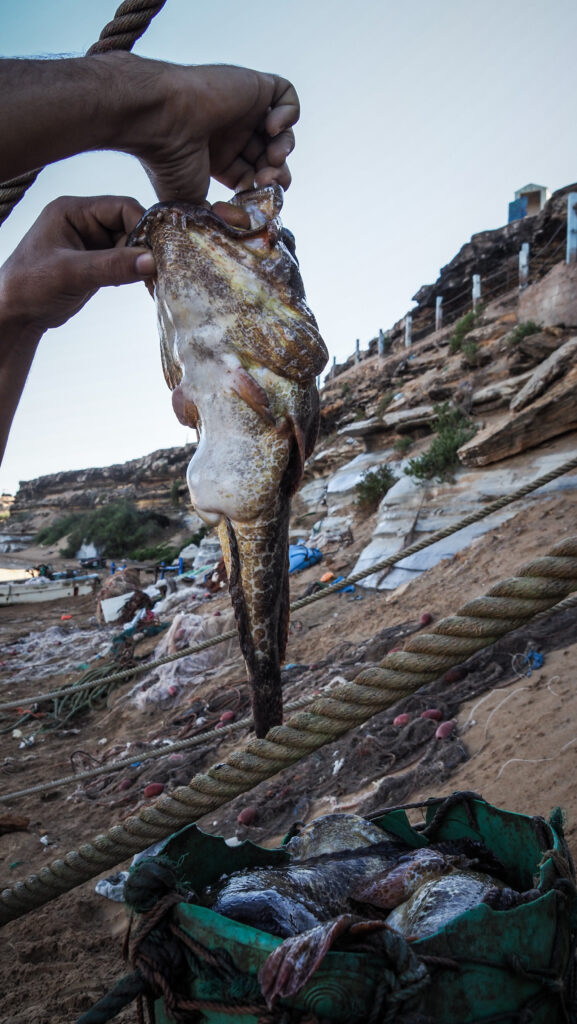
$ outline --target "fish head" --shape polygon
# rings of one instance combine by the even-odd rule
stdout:
[[[292,233],[282,226],[280,218],[284,195],[278,183],[237,194],[228,205],[245,210],[251,222],[248,228],[235,227],[208,207],[176,202],[160,202],[148,210],[130,236],[128,245],[147,245],[153,252],[157,266],[153,292],[157,304],[164,373],[172,391],[186,378],[188,349],[194,337],[194,350],[205,349],[207,355],[227,347],[227,335],[234,335],[234,349],[241,351],[245,364],[254,361],[285,377],[302,383],[316,377],[326,364],[328,354],[313,315],[307,305]],[[266,339],[257,327],[266,321]]]
[[[370,822],[358,815],[346,813],[333,813],[315,819],[303,827],[287,844],[286,849],[291,854],[291,858],[300,861],[328,853],[334,854],[375,844],[382,844],[388,834]]]

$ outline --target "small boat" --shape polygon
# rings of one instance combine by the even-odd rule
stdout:
[[[100,576],[96,573],[73,575],[66,578],[51,579],[45,576],[36,576],[24,581],[20,580],[0,582],[0,606],[7,605],[34,603],[76,597],[89,594],[95,590],[100,580]]]

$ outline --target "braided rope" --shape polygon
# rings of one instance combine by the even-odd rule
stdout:
[[[345,587],[382,572],[399,562],[470,525],[475,523],[551,482],[555,479],[577,468],[577,455],[566,462],[510,494],[504,496],[465,517],[455,524],[437,531],[426,538],[384,559],[367,569],[348,577],[341,582],[332,584],[309,596],[292,603],[290,607],[291,612],[302,608],[339,592]],[[102,686],[152,671],[181,658],[198,653],[227,640],[234,638],[238,633],[233,629],[164,657],[157,661],[128,668],[99,679],[97,684]],[[96,685],[93,680],[33,696],[27,699],[0,703],[0,712],[34,704],[47,700],[71,695]]]
[[[291,715],[286,724],[271,729],[266,738],[249,740],[242,748],[230,754],[228,760],[194,776],[187,786],[180,787],[88,842],[7,889],[0,896],[0,923],[4,923],[48,902],[148,846],[225,803],[350,730],[435,678],[467,657],[530,620],[536,613],[551,607],[577,589],[577,536],[558,543],[549,554],[523,565],[516,577],[500,581],[484,596],[467,602],[456,615],[439,621],[430,632],[408,638],[405,651],[388,653],[379,666],[365,669],[351,682],[335,682],[328,695],[317,698],[308,710]]]
[[[167,0],[125,0],[118,8],[112,21],[107,24],[102,31],[99,40],[88,49],[87,55],[101,54],[116,50],[130,51],[135,43],[144,33],[152,20],[165,4]],[[4,222],[36,179],[42,168],[38,168],[16,178],[0,183],[0,226]]]
[[[88,49],[87,56],[109,52],[113,50],[131,50],[135,43],[144,33],[152,20],[159,12],[167,0],[124,0],[116,10],[113,20],[104,27],[97,42]]]

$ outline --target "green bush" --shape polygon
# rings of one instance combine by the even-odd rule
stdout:
[[[170,496],[170,500],[172,505],[176,507],[179,506],[181,498],[181,489],[186,486],[186,481],[180,480],[175,480],[171,483]]]
[[[368,471],[364,474],[362,479],[356,486],[356,502],[364,511],[372,511],[376,509],[382,498],[397,480],[389,467],[385,465],[375,470]]]
[[[409,449],[414,442],[414,440],[410,435],[406,435],[399,438],[394,442],[393,446],[394,450],[402,456],[406,454]]]
[[[447,401],[433,407],[437,417],[436,433],[428,450],[418,457],[410,460],[404,472],[419,479],[432,479],[451,480],[452,470],[459,464],[457,450],[475,434],[477,428],[472,422],[460,409],[451,407]]]
[[[449,340],[449,350],[452,355],[461,350],[464,338],[476,325],[481,314],[480,306],[475,309],[471,309],[460,318],[455,325],[455,328]]]
[[[63,517],[49,527],[42,529],[35,538],[36,542],[45,545],[52,544],[68,535],[67,546],[60,552],[66,557],[74,557],[83,543],[93,543],[99,552],[106,557],[140,557],[141,550],[151,548],[151,542],[159,542],[170,523],[167,517],[150,510],[139,511],[131,501],[124,500],[108,504],[87,513],[76,513]]]
[[[507,337],[507,344],[512,347],[519,343],[523,338],[541,331],[541,326],[534,321],[528,321],[519,323],[510,333]]]
[[[463,359],[466,365],[472,368],[474,368],[480,365],[479,350],[479,343],[473,340],[463,341],[461,350]]]
[[[375,411],[376,416],[381,417],[388,407],[392,401],[395,393],[394,388],[385,392],[380,398],[377,404]]]

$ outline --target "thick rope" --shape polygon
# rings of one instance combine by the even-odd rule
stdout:
[[[113,20],[104,27],[97,42],[88,49],[87,56],[109,52],[113,50],[130,51],[136,42],[144,33],[153,19],[165,5],[166,0],[124,0],[116,10]]]
[[[252,716],[247,716],[235,722],[220,727],[217,735],[212,731],[174,742],[169,746],[138,754],[138,760],[142,763],[162,758],[177,752],[197,747],[213,747],[216,741],[221,742],[229,736],[253,726]],[[62,777],[21,790],[3,794],[1,798],[4,801],[44,792],[104,775],[112,774],[134,765],[134,754],[132,756],[71,775]],[[532,621],[550,617],[560,612],[577,606],[577,593],[537,614]],[[285,705],[284,712],[289,712],[307,707],[317,699],[317,695],[299,698]]]
[[[125,0],[118,8],[112,21],[107,24],[102,31],[99,40],[88,49],[87,55],[106,53],[115,50],[130,51],[137,40],[141,37],[156,14],[163,8],[165,0]],[[16,178],[0,183],[0,226],[4,222],[35,180],[42,169],[38,168]]]
[[[563,475],[577,469],[577,456],[515,491],[498,499],[465,517],[455,524],[437,531],[426,538],[384,559],[367,569],[348,577],[344,580],[327,586],[315,593],[290,604],[290,612],[294,611],[339,592],[347,586],[384,571],[397,563],[470,525],[486,518],[507,505],[519,500]],[[237,632],[233,629],[164,657],[155,662],[141,664],[100,678],[97,684],[101,686],[153,671],[164,665],[207,649],[236,636]],[[43,701],[72,695],[95,686],[94,680],[35,695],[29,698],[0,703],[0,712],[32,705]]]
[[[470,601],[454,616],[439,621],[430,632],[409,637],[404,651],[388,653],[379,666],[365,669],[351,682],[334,682],[329,695],[316,699],[308,710],[294,714],[285,724],[271,729],[266,738],[249,740],[244,747],[230,754],[228,760],[194,776],[187,786],[180,787],[100,835],[9,888],[0,895],[0,923],[4,923],[50,901],[121,862],[227,802],[369,719],[472,655],[577,590],[577,536],[557,544],[550,553],[523,566],[516,577],[499,582],[484,596]]]
[[[177,752],[197,747],[212,747],[217,742],[221,742],[229,736],[253,726],[252,716],[247,716],[232,723],[221,726],[217,733],[213,730],[175,742],[163,747],[144,753],[140,751],[135,755],[111,762],[92,769],[59,778],[21,790],[0,795],[2,802],[58,788],[103,775],[110,775],[127,768],[133,767],[136,759],[142,763],[166,757]],[[304,708],[315,700],[316,696],[306,696],[289,703],[284,707],[287,712]]]

